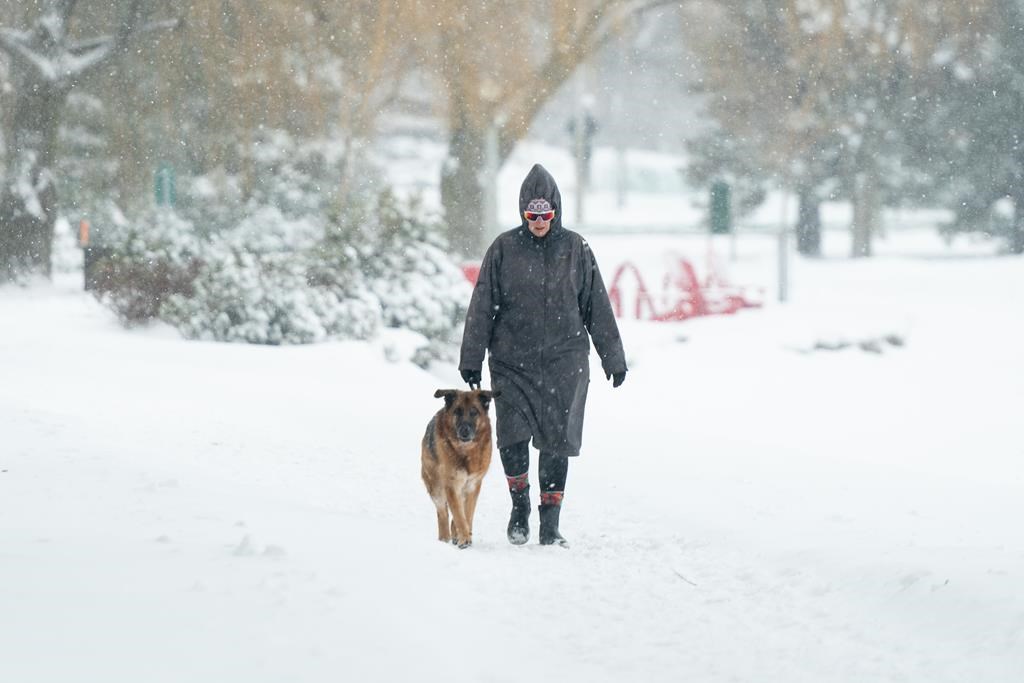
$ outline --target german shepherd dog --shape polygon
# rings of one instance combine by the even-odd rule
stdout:
[[[482,390],[463,391],[438,389],[434,394],[435,398],[444,398],[445,404],[428,423],[421,447],[422,478],[436,508],[439,540],[445,542],[451,541],[462,549],[472,544],[473,519],[482,481],[488,469],[492,455],[491,426],[488,411],[491,400],[501,393]],[[453,518],[449,527],[449,509]]]

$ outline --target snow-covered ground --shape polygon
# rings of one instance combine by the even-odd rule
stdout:
[[[452,366],[427,372],[394,359],[404,339],[275,348],[182,341],[166,328],[125,331],[72,280],[0,292],[0,678],[18,682],[303,681],[571,681],[958,682],[1010,683],[1024,680],[1024,446],[1021,409],[1024,392],[1024,262],[962,239],[948,248],[930,233],[893,231],[872,260],[845,261],[846,236],[829,234],[825,260],[791,262],[791,303],[774,304],[775,243],[763,236],[740,237],[731,261],[729,243],[695,236],[595,236],[591,241],[607,275],[624,259],[651,270],[677,252],[700,264],[713,252],[734,281],[764,287],[766,308],[672,324],[621,321],[631,371],[624,386],[613,391],[595,369],[583,455],[571,463],[562,527],[573,548],[512,547],[503,538],[509,499],[497,460],[485,481],[471,550],[438,544],[433,509],[419,479],[419,439],[438,402],[432,391],[460,384]],[[841,351],[813,350],[819,344],[852,344]]]

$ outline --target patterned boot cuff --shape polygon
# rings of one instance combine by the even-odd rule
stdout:
[[[523,474],[515,476],[506,476],[510,492],[520,492],[525,490],[529,487],[528,472],[524,472]]]
[[[564,493],[563,491],[552,491],[548,492],[542,492],[540,496],[541,505],[549,505],[556,506],[561,505],[563,499]]]

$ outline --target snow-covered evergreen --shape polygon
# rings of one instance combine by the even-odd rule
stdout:
[[[171,211],[151,210],[131,221],[119,216],[119,220],[111,220],[96,241],[96,263],[90,268],[89,277],[95,284],[94,292],[100,300],[115,311],[123,324],[131,326],[151,320],[160,314],[161,307],[173,294],[189,292],[201,262],[202,243],[195,234],[192,224]]]
[[[373,295],[380,301],[384,326],[407,329],[424,336],[430,343],[429,348],[421,350],[420,359],[424,363],[430,358],[449,358],[447,343],[455,340],[454,336],[461,328],[470,294],[470,288],[461,270],[451,256],[438,224],[422,217],[420,208],[414,204],[404,208],[390,192],[385,191],[360,210],[353,210],[335,225],[327,242],[329,253],[348,252],[348,258],[358,261],[360,273]]]
[[[130,325],[154,317],[171,324],[187,338],[262,344],[302,344],[334,339],[368,339],[385,327],[405,329],[422,335],[423,341],[414,358],[421,364],[452,356],[456,334],[464,316],[470,286],[448,252],[439,225],[427,218],[416,204],[403,205],[388,190],[373,196],[352,196],[346,209],[330,211],[330,201],[322,191],[324,167],[316,168],[316,155],[282,154],[294,148],[289,140],[280,138],[263,148],[255,192],[245,201],[227,202],[239,212],[232,217],[206,181],[193,179],[185,184],[195,194],[180,214],[165,208],[145,213],[139,220],[126,222],[104,235],[102,298]],[[212,209],[210,222],[202,222],[206,206]],[[303,166],[294,159],[315,160]]]
[[[321,227],[311,220],[289,220],[276,208],[264,207],[231,229],[204,241],[199,258],[201,264],[191,292],[174,295],[161,309],[159,317],[174,325],[188,338],[264,344],[292,344],[317,342],[332,338],[366,339],[373,336],[380,326],[380,306],[375,298],[367,294],[365,287],[342,287],[309,279],[313,269],[329,267],[314,262],[320,251],[317,247]],[[349,264],[338,263],[340,282],[359,275]]]

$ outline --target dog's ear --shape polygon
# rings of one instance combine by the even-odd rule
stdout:
[[[488,409],[491,399],[500,396],[501,392],[500,391],[491,391],[483,390],[479,392],[479,394],[481,403],[484,409]]]
[[[457,390],[448,389],[448,390],[439,389],[435,391],[434,398],[444,398],[445,402],[446,408],[451,406],[457,394]]]

